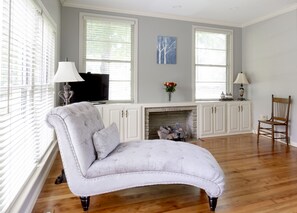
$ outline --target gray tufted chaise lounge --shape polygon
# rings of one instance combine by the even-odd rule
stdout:
[[[91,104],[86,102],[82,102],[52,109],[47,118],[47,122],[54,128],[57,135],[60,152],[69,188],[75,195],[80,196],[83,209],[88,211],[90,196],[133,187],[160,184],[185,184],[195,186],[204,190],[209,197],[209,202],[211,210],[215,210],[217,199],[222,193],[224,188],[224,175],[220,167],[214,158],[206,149],[184,142],[175,142],[163,140],[150,140],[121,143],[105,158],[100,161],[97,157],[92,138],[93,134],[104,127],[99,111]]]

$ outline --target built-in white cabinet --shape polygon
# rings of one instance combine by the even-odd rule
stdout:
[[[110,104],[102,106],[102,116],[104,124],[106,127],[113,123],[113,122],[116,123],[120,133],[120,137],[122,142],[134,140],[141,140],[142,125],[141,120],[141,106],[135,104],[123,105],[115,105]]]
[[[198,117],[199,123],[199,131],[198,129],[199,134],[197,134],[201,137],[208,136],[222,135],[226,133],[226,105],[227,104],[218,102],[219,103],[206,103],[200,104],[198,105],[199,111]]]
[[[154,104],[150,105],[146,104],[112,104],[96,105],[96,106],[100,113],[106,128],[115,121],[120,133],[120,137],[122,142],[134,140],[141,140],[145,138],[146,132],[149,132],[149,125],[147,124],[148,120],[145,116],[145,110],[142,109],[159,107],[160,108],[168,107],[172,112],[172,108],[190,106],[197,106],[197,118],[195,112],[195,119],[192,120],[192,126],[196,129],[198,138],[235,134],[248,133],[252,132],[251,111],[251,101],[214,101],[216,102],[178,103],[170,103]]]
[[[228,129],[228,133],[238,133],[251,132],[251,102],[249,101],[241,101],[239,102],[235,101],[237,102],[229,102],[228,105]]]
[[[98,110],[101,116],[101,119],[103,114],[103,109],[102,105],[94,105]]]

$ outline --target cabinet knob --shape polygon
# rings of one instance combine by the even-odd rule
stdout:
[[[216,114],[216,107],[214,107],[214,111]]]
[[[238,106],[238,112],[240,112],[240,106]]]
[[[128,110],[126,110],[126,117],[128,117]]]
[[[243,106],[241,106],[241,113],[243,110]]]
[[[122,119],[124,116],[124,110],[122,110],[121,113]]]

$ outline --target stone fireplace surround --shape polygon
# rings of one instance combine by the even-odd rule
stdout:
[[[184,130],[188,133],[188,140],[192,138],[197,138],[197,105],[187,106],[172,106],[152,106],[144,107],[145,125],[144,127],[145,139],[157,139],[158,137],[157,130],[159,130],[160,126],[171,126],[175,127],[175,123],[179,123]]]

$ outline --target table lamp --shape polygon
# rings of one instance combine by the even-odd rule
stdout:
[[[84,81],[79,74],[75,66],[75,62],[65,61],[63,62],[59,62],[58,69],[54,77],[53,81],[57,83],[64,82],[65,82],[64,89],[64,90],[59,91],[58,95],[63,99],[65,105],[69,104],[70,102],[70,100],[74,93],[75,92],[71,91],[71,86],[67,83],[69,82],[73,82]]]
[[[244,73],[240,72],[241,73],[238,73],[236,80],[235,79],[234,84],[240,84],[239,94],[240,96],[239,100],[245,100],[245,98],[243,98],[244,92],[243,84],[249,84],[249,83]]]

